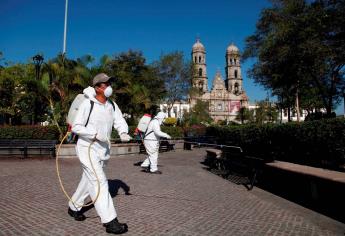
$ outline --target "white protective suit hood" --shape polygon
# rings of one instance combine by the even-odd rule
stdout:
[[[96,92],[94,88],[90,86],[88,87],[83,90],[83,94],[89,99],[95,102],[99,103],[97,99],[95,98],[96,94]]]
[[[156,118],[158,120],[160,125],[161,125],[167,116],[166,113],[162,112],[160,112],[155,116],[155,120]]]

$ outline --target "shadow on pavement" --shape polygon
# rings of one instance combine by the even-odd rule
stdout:
[[[130,191],[130,187],[124,182],[122,180],[114,179],[113,180],[109,179],[108,182],[109,188],[109,192],[112,198],[114,198],[118,193],[119,189],[123,189],[123,190],[125,193],[125,195],[131,195]],[[84,213],[88,211],[93,208],[94,208],[94,204],[92,204],[92,205],[84,207],[81,209],[81,213]],[[92,202],[90,201],[86,204],[90,204]]]

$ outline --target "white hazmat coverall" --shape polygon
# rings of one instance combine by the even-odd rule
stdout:
[[[113,126],[117,130],[119,134],[124,133],[128,133],[128,126],[118,106],[114,103],[116,111],[108,100],[105,104],[100,103],[95,97],[95,93],[94,88],[89,87],[83,91],[90,98],[81,103],[71,130],[79,136],[79,137],[76,147],[76,151],[82,166],[83,171],[81,179],[76,191],[72,197],[72,200],[79,205],[83,205],[85,200],[89,195],[93,201],[96,197],[98,190],[98,185],[96,177],[90,163],[88,149],[90,144],[97,134],[97,140],[91,146],[90,152],[91,160],[100,183],[100,192],[97,200],[94,205],[97,212],[101,219],[101,223],[107,223],[117,217],[117,214],[113,204],[113,201],[109,192],[108,182],[103,169],[105,167],[105,163],[110,157],[110,139]],[[85,126],[91,107],[90,100],[95,101],[94,102],[94,106],[90,116],[89,121],[86,127]],[[70,200],[69,206],[72,210],[77,211],[81,210],[81,206],[75,206]]]
[[[151,121],[148,126],[148,128],[145,135],[144,141],[144,145],[148,154],[148,156],[142,164],[141,167],[146,167],[150,166],[150,172],[154,172],[158,170],[157,164],[158,164],[159,142],[159,141],[161,137],[170,139],[171,138],[168,134],[161,131],[160,126],[163,122],[167,115],[163,112],[159,112]]]

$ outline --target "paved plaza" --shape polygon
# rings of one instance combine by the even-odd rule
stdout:
[[[110,189],[121,222],[126,222],[129,227],[128,235],[174,235],[178,236],[187,235],[316,235],[344,235],[345,225],[322,215],[288,201],[256,187],[252,191],[248,191],[244,186],[235,184],[211,173],[200,163],[204,159],[205,149],[196,149],[192,151],[177,151],[161,154],[159,161],[159,169],[164,173],[160,175],[152,175],[141,172],[139,167],[132,164],[144,159],[144,155],[116,156],[109,161],[106,172],[109,180]],[[85,212],[87,219],[82,222],[74,221],[67,213],[67,200],[60,189],[55,170],[55,160],[46,158],[21,160],[16,158],[0,158],[0,235],[107,235],[93,207]],[[61,159],[61,174],[67,190],[71,195],[76,188],[81,176],[81,168],[77,158]],[[129,188],[132,195],[126,195],[125,191]]]

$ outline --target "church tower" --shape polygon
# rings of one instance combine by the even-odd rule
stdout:
[[[243,91],[242,84],[241,68],[240,63],[240,55],[239,50],[232,42],[228,47],[226,53],[226,69],[225,67],[226,73],[226,79],[225,81],[226,87],[230,93],[237,95],[242,94]]]
[[[203,45],[198,38],[192,48],[192,53],[191,53],[193,64],[194,62],[195,69],[192,83],[193,87],[199,88],[204,94],[208,91],[208,84],[206,66],[206,53],[205,49]]]

